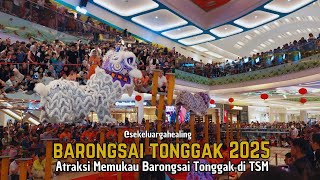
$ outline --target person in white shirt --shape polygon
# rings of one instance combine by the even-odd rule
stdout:
[[[89,56],[91,57],[94,50],[96,51],[98,56],[100,57],[102,55],[102,51],[97,44],[96,46],[95,44],[95,48],[90,51]]]
[[[296,139],[297,138],[299,133],[297,128],[296,128],[293,126],[291,126],[291,129],[290,134],[292,139]]]
[[[16,82],[15,80],[15,76],[13,75],[10,76],[10,77],[6,82],[5,92],[7,93],[15,91],[18,87],[20,82]]]
[[[166,92],[167,90],[167,80],[165,76],[164,76],[162,71],[160,71],[158,78],[158,91],[161,92]]]
[[[16,160],[15,160],[11,162],[9,167],[9,171],[10,179],[13,180],[19,180],[19,166]]]

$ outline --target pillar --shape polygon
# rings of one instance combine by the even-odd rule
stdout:
[[[190,144],[191,144],[195,142],[195,123],[194,125],[195,121],[194,123],[195,119],[195,114],[191,113],[190,116],[190,124],[191,138]]]
[[[0,179],[3,180],[8,180],[9,172],[9,160],[10,156],[0,156],[1,162],[1,177]]]
[[[232,119],[233,115],[231,112],[229,115],[230,120],[229,118],[230,124],[230,140],[233,141],[233,120]]]
[[[151,103],[154,107],[156,104],[156,99],[158,91],[158,79],[160,71],[161,70],[156,69],[153,71],[153,75],[152,88],[152,98]]]
[[[1,126],[5,127],[7,123],[6,122],[5,113],[1,111],[0,112],[0,126]]]
[[[19,180],[26,180],[27,178],[27,161],[29,161],[33,159],[31,158],[22,158],[15,160],[18,161],[19,165],[19,170],[20,174],[19,176]],[[51,180],[51,177],[50,178]]]
[[[45,141],[46,149],[46,153],[45,170],[45,178],[43,179],[47,180],[51,180],[52,178],[52,159],[53,145],[53,141],[57,141],[60,140],[56,138],[54,139],[43,139],[41,140]]]
[[[118,137],[118,144],[121,143],[122,143],[123,137],[123,131],[122,127],[118,127],[118,135],[117,133]],[[122,180],[122,172],[118,171],[117,174],[117,180]],[[120,164],[122,160],[119,158],[117,158],[117,163]]]
[[[143,93],[140,93],[136,95],[140,95],[142,97],[140,101],[135,101],[135,106],[136,106],[138,110],[137,115],[138,113],[137,118],[138,124],[141,124],[142,120],[144,117],[144,95]]]
[[[164,96],[165,98],[165,93],[159,93],[160,97],[159,98],[158,111],[158,115],[157,113],[158,120],[162,120],[164,108],[165,107]]]
[[[102,147],[105,142],[105,131],[104,127],[101,127],[100,130],[100,137],[99,141],[101,146]],[[100,159],[101,163],[103,162],[103,158],[101,155]]]
[[[140,148],[139,143],[140,143],[140,139],[137,137],[133,140],[135,140],[135,142],[138,152],[141,153],[139,152],[144,150],[142,149],[138,149]],[[135,180],[139,180],[139,172],[134,172],[134,176]],[[134,162],[136,163],[134,164],[139,164],[139,158],[135,158]],[[135,128],[136,132],[140,130],[139,126],[138,126]]]
[[[148,154],[149,154],[149,149],[150,151],[149,144],[149,138],[145,138],[145,153]],[[149,120],[146,120],[145,129],[148,133],[150,129],[150,125]]]
[[[220,121],[219,113],[219,109],[216,109],[215,113],[216,117],[216,140],[218,144],[220,144],[221,136]]]
[[[226,126],[225,124],[226,130],[226,142],[227,146],[229,146],[230,138],[229,139],[230,134],[229,129],[229,113],[227,113],[226,116],[227,116],[226,121]]]
[[[308,118],[307,111],[305,110],[300,110],[300,121],[302,121],[306,123],[308,122]]]
[[[237,119],[237,141],[240,142],[241,137],[240,130],[241,132],[240,120]]]
[[[205,125],[204,130],[204,142],[207,143],[209,142],[209,120],[208,115],[205,115],[205,122],[204,127]]]
[[[173,101],[174,90],[175,82],[175,74],[171,73],[167,73],[166,75],[168,75],[168,91],[167,98],[167,102],[169,106],[172,105]]]

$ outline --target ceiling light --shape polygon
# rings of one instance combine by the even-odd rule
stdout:
[[[314,19],[310,16],[308,16],[308,18],[310,21],[314,21]]]
[[[260,31],[256,30],[254,30],[255,33],[259,35],[260,33]]]
[[[226,31],[228,28],[225,28]]]
[[[246,35],[245,37],[250,40],[253,38],[249,35]]]
[[[274,43],[275,41],[271,39],[270,39],[267,41]]]
[[[285,95],[282,96],[286,99],[287,99],[287,96]]]
[[[259,18],[257,17],[259,16],[255,16],[255,19]]]
[[[157,19],[158,19],[158,16],[154,17]]]
[[[302,32],[298,29],[297,32],[300,33]]]
[[[293,35],[289,32],[286,32],[286,35],[287,33],[290,37],[291,36]]]
[[[201,52],[205,52],[209,50],[205,48],[198,45],[194,45],[196,46],[191,46],[191,48],[195,49]]]

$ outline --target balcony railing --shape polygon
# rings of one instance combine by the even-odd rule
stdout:
[[[176,78],[186,81],[192,82],[197,84],[210,85],[208,86],[217,85],[222,85],[236,83],[240,83],[245,81],[249,81],[269,78],[283,75],[287,74],[301,71],[318,67],[320,67],[320,54],[317,54],[298,61],[294,61],[271,67],[264,68],[238,74],[236,74],[220,77],[213,78],[209,78],[188,72],[180,70],[175,70]]]
[[[36,3],[32,1],[27,0],[18,6],[17,6],[11,1],[5,1],[4,3],[0,3],[0,10],[5,13],[21,18],[25,20],[33,22],[49,28],[75,36],[81,39],[85,39],[89,40],[93,42],[104,41],[119,41],[122,36],[124,41],[135,42],[135,38],[128,33],[120,32],[113,28],[103,23],[99,22],[95,22],[95,20],[89,17],[81,17],[85,15],[78,14],[75,17],[75,13],[71,12],[65,7],[57,7],[56,5],[49,3],[44,4],[43,6]]]

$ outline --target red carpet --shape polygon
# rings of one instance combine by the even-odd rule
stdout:
[[[93,180],[104,179],[113,180],[117,180],[117,173],[115,172],[105,172],[102,177],[99,177],[99,173],[91,175],[78,178],[72,179],[75,180]],[[125,172],[123,173],[122,174],[122,179],[127,180],[134,180],[134,173],[132,172]]]

